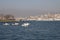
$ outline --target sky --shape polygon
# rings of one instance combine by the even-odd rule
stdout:
[[[47,13],[48,12],[52,12],[53,13],[58,12],[59,14],[60,10],[60,0],[0,0],[0,14],[11,14],[16,16],[17,17],[23,17],[30,16],[34,16]]]

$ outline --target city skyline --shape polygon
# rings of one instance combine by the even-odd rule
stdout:
[[[22,17],[30,16],[33,15],[31,16],[39,15],[43,13],[48,13],[49,12],[56,13],[54,12],[60,13],[60,0],[0,0],[0,14],[3,14],[1,13],[6,14],[11,14],[17,16],[15,17],[19,17],[23,16]]]

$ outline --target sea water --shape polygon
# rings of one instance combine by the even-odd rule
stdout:
[[[0,40],[60,40],[60,21],[22,21],[24,22],[19,22],[19,25],[2,25],[3,23],[1,21],[0,26]],[[27,27],[21,26],[23,23],[27,23],[27,22],[31,24]]]

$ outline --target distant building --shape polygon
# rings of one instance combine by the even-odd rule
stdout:
[[[25,20],[25,18],[21,17],[19,18],[15,18],[16,21]]]

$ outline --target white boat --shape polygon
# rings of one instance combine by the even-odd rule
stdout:
[[[2,25],[9,25],[11,24],[5,23]]]
[[[13,23],[15,24],[11,24],[14,25],[19,25],[19,23]]]
[[[30,25],[30,23],[24,23],[20,26],[22,26],[26,27]]]

